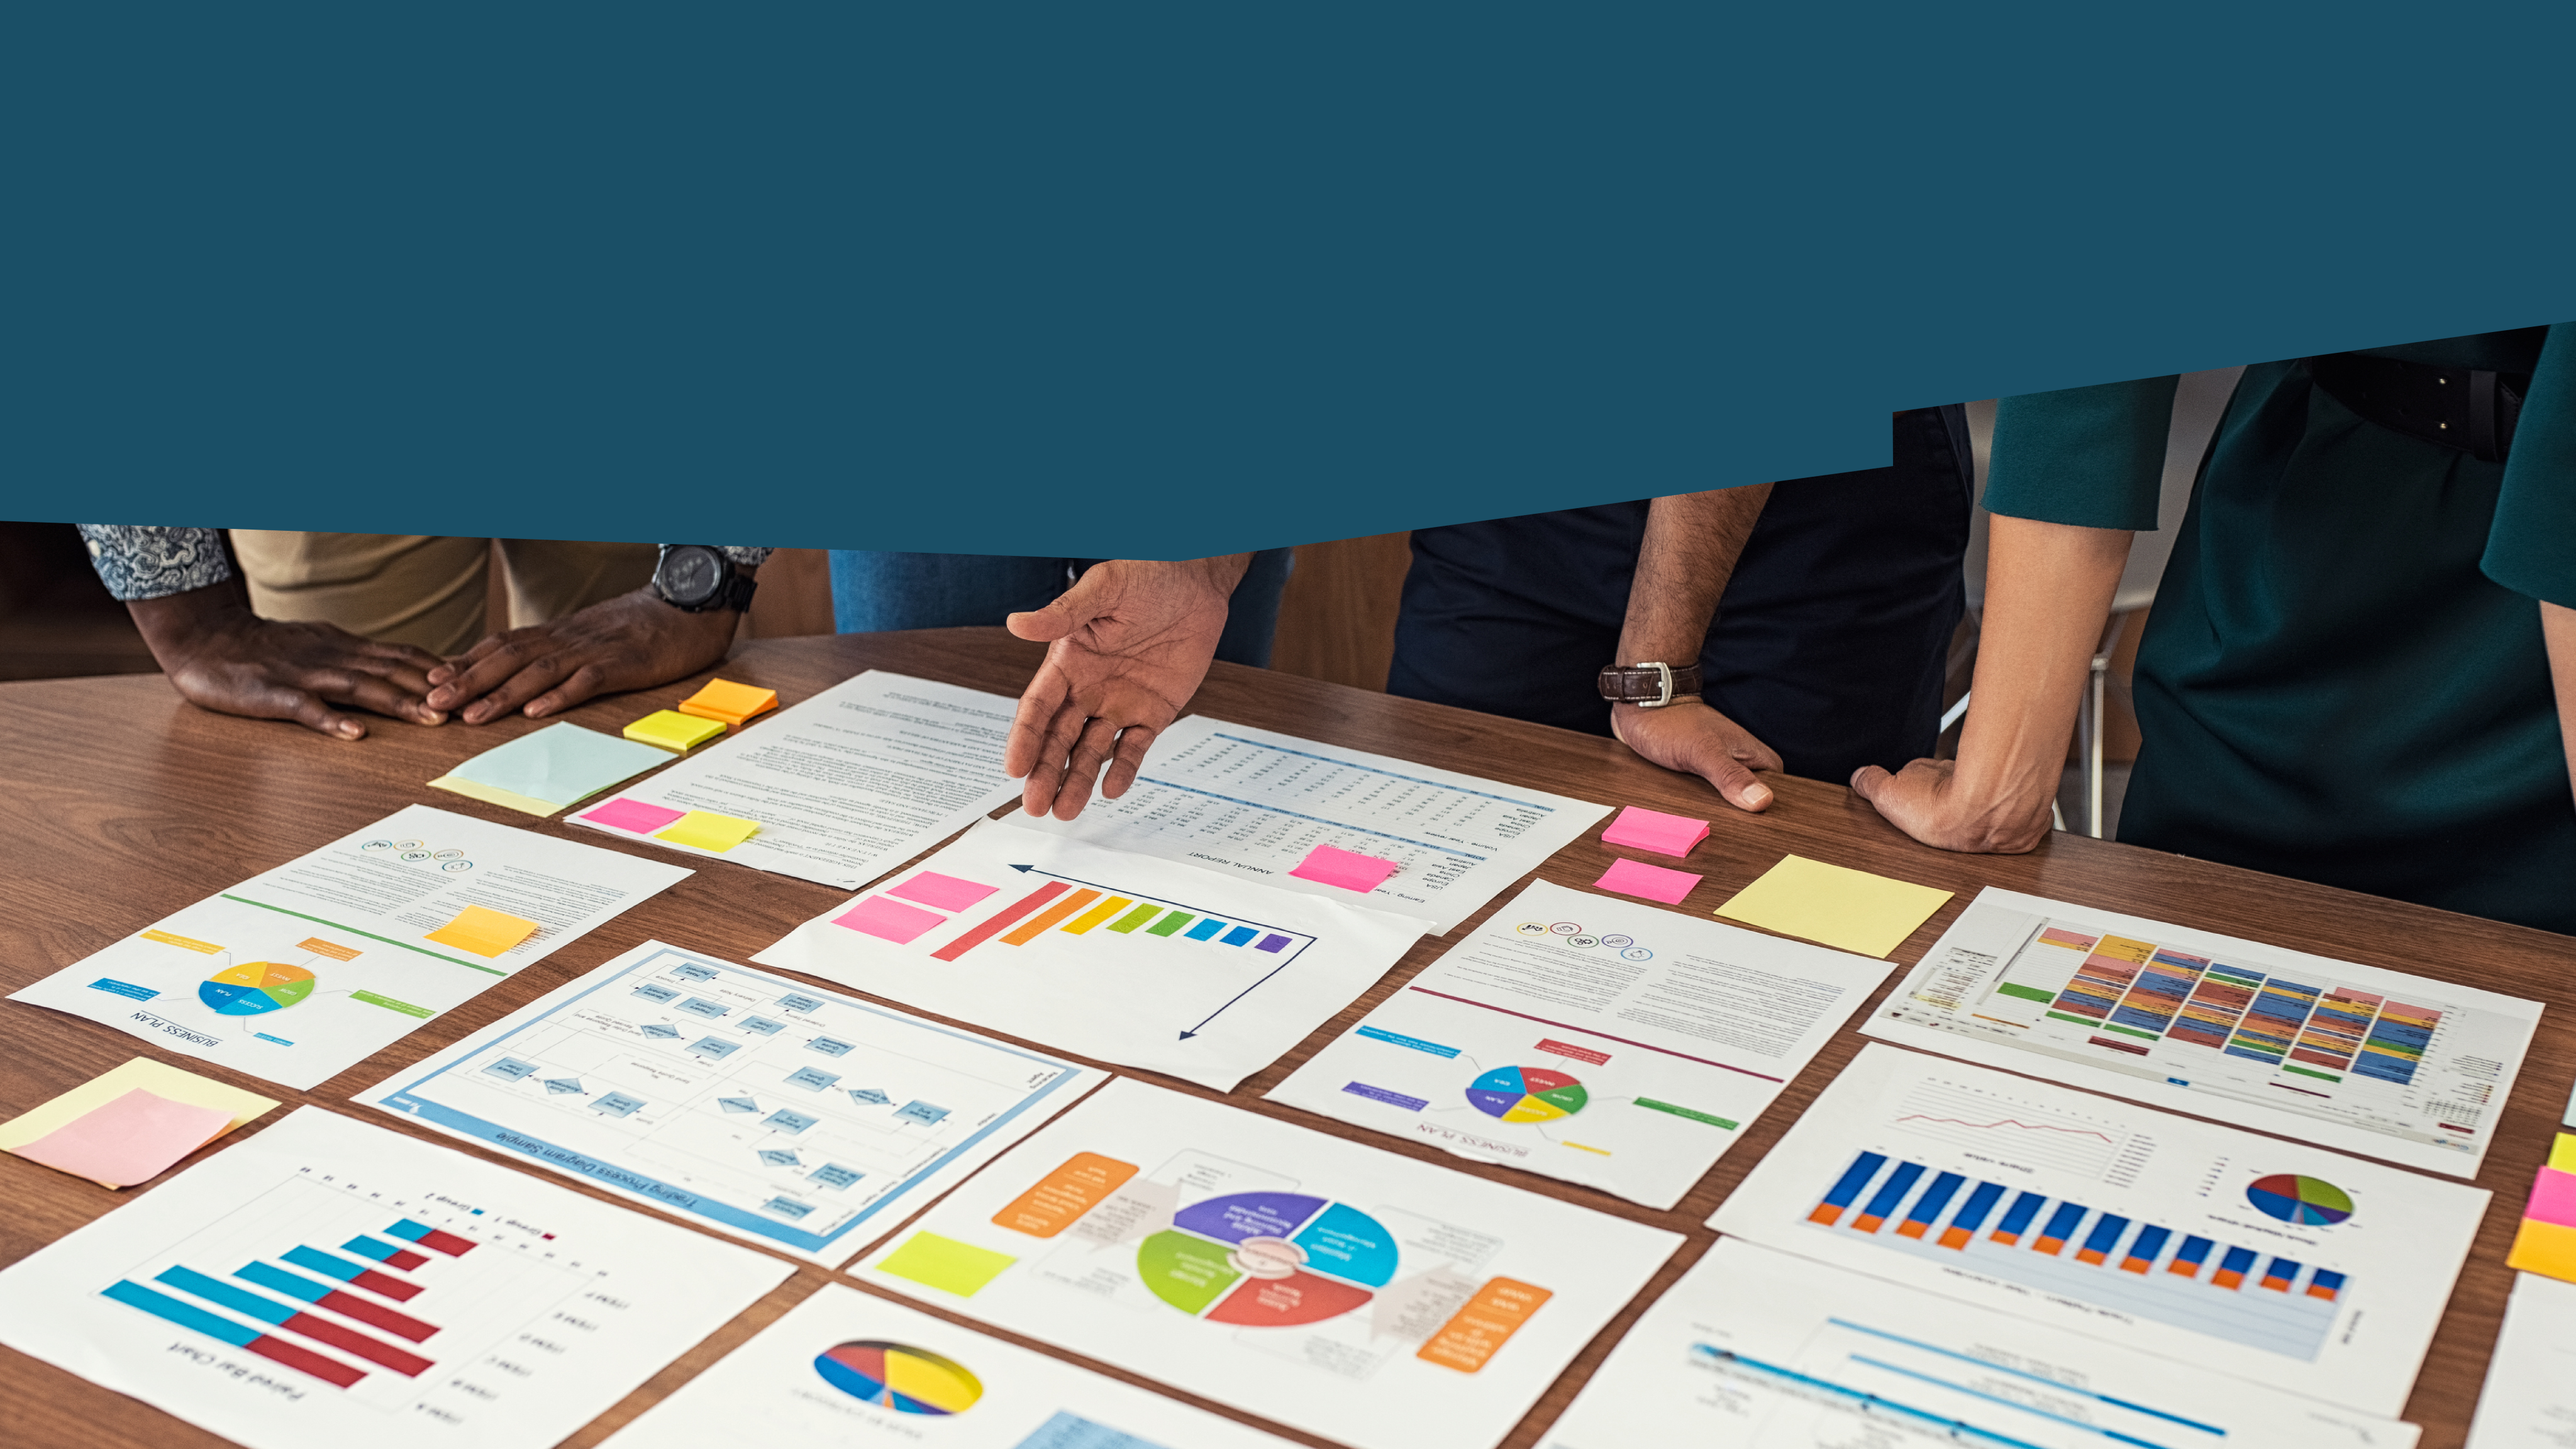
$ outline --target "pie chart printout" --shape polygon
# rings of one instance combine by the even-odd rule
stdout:
[[[1150,1235],[1138,1247],[1138,1269],[1148,1288],[1166,1303],[1210,1322],[1249,1327],[1287,1327],[1321,1322],[1365,1306],[1395,1277],[1398,1255],[1394,1235],[1370,1214],[1320,1197],[1284,1192],[1249,1192],[1213,1197],[1176,1213],[1172,1227]]]
[[[982,1383],[966,1368],[952,1360],[921,1349],[889,1341],[859,1340],[840,1343],[818,1355],[813,1364],[819,1375],[833,1387],[865,1403],[912,1415],[945,1416],[964,1412],[982,1398]]]
[[[2257,1179],[2246,1188],[2247,1201],[2257,1210],[2277,1220],[2305,1226],[2324,1226],[2339,1223],[2350,1217],[2355,1207],[2349,1196],[2335,1185],[2314,1177],[2289,1174],[2274,1174]]]
[[[1536,1123],[1559,1119],[1579,1113],[1588,1101],[1587,1091],[1575,1077],[1547,1068],[1514,1066],[1499,1068],[1476,1078],[1465,1094],[1469,1103],[1485,1114],[1510,1123]]]
[[[201,983],[197,992],[202,1003],[219,1014],[230,1016],[252,1016],[291,1007],[311,995],[316,981],[312,972],[303,967],[271,962],[247,962],[223,970]]]

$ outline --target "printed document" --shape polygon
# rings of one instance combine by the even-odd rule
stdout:
[[[2517,1273],[2467,1442],[2468,1449],[2562,1449],[2576,1437],[2576,1284],[2528,1273]]]

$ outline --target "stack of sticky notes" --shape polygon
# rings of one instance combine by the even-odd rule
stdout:
[[[276,1101],[138,1057],[1,1125],[0,1150],[115,1189],[147,1181],[207,1142],[275,1108]]]
[[[1832,947],[1883,959],[1952,898],[1952,893],[1790,855],[1715,910],[1715,914],[1783,934],[1813,940]]]
[[[677,712],[722,723],[728,730],[738,729],[750,719],[777,707],[778,701],[776,691],[720,680],[711,681],[696,693],[676,706]]]
[[[723,721],[703,718],[670,710],[660,710],[647,715],[626,726],[622,732],[627,739],[682,754],[702,743],[725,734],[728,727]]]
[[[648,744],[619,739],[568,723],[558,723],[530,733],[460,763],[430,785],[532,815],[547,816],[670,761],[667,753]]]
[[[1693,847],[1711,832],[1707,821],[1632,806],[1624,808],[1602,836],[1604,843],[1679,857],[1686,856]]]
[[[477,905],[467,905],[452,919],[423,938],[493,960],[520,943],[539,929],[536,921]]]
[[[677,809],[619,796],[578,816],[582,822],[718,853],[726,852],[759,831],[757,821],[710,812]]]
[[[1596,888],[1635,896],[1668,904],[1680,904],[1703,879],[1701,875],[1646,864],[1622,858],[1616,861],[1595,883]]]
[[[2576,1283],[2576,1133],[2562,1132],[2555,1137],[2548,1163],[2539,1171],[2508,1258],[2509,1267]]]

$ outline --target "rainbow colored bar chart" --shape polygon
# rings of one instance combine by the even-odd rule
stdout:
[[[1196,909],[1135,892],[1049,878],[929,953],[933,959],[954,963],[982,946],[1026,947],[1053,935],[1121,939],[1167,949],[1194,945],[1258,953],[1257,958],[1285,959],[1314,939],[1304,933],[1206,914]]]
[[[1817,1230],[1870,1235],[1880,1246],[2144,1318],[2311,1362],[2324,1348],[2348,1280],[2340,1271],[2109,1211],[1867,1150],[1858,1152],[1807,1213],[1807,1222]],[[2258,1179],[2265,1193],[2276,1196],[2282,1179]]]

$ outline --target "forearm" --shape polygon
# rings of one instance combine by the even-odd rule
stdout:
[[[2555,693],[2563,749],[2568,761],[2572,786],[2576,784],[2576,609],[2544,601],[2539,603],[2545,641]]]
[[[129,600],[126,606],[142,637],[165,672],[175,672],[211,635],[240,629],[256,622],[242,579],[229,576],[220,582],[160,597]]]
[[[1991,521],[1986,597],[1970,712],[1963,732],[1954,782],[1960,796],[1996,822],[2024,820],[2055,794],[2089,668],[2131,545],[2129,531],[2090,528],[1993,515]]]
[[[1772,484],[1756,485],[1653,499],[1623,625],[1616,663],[1666,662],[1677,665],[1698,661],[1726,584],[1770,494]]]

